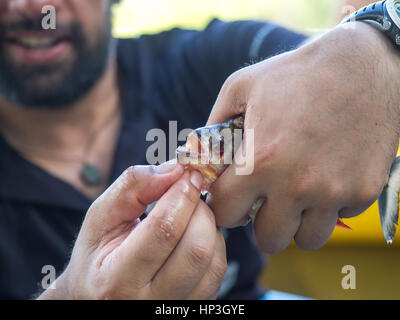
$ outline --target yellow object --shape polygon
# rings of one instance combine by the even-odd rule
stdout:
[[[352,231],[336,228],[328,244],[339,243],[355,244],[362,243],[373,243],[385,245],[386,243],[384,239],[381,227],[377,202],[375,202],[366,212],[354,218],[349,219],[345,219],[344,222],[353,229]],[[398,238],[394,240],[394,245],[399,245],[399,237],[395,237]]]
[[[344,222],[351,227],[354,231],[349,231],[336,228],[329,242],[331,244],[338,243],[359,244],[363,243],[374,244],[385,244],[382,232],[379,215],[379,211],[377,202],[375,202],[366,212],[354,218],[350,219],[345,219]],[[393,246],[400,246],[400,229],[399,229],[393,242]],[[400,156],[400,150],[397,155]]]

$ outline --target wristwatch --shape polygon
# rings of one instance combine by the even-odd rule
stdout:
[[[355,21],[367,21],[372,22],[377,25],[382,32],[387,35],[398,48],[400,48],[400,0],[387,0],[385,1],[380,1],[369,5],[355,12],[348,17],[343,20],[343,24],[344,23]]]

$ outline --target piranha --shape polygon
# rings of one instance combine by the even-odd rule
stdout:
[[[244,129],[245,119],[244,115],[238,115],[227,122],[200,128],[193,130],[187,137],[185,145],[178,148],[176,152],[178,162],[182,164],[186,169],[199,171],[202,175],[204,179],[202,187],[203,194],[207,193],[207,191],[211,186],[232,162],[235,153],[242,140]],[[395,235],[399,217],[400,172],[400,157],[397,157],[394,161],[391,168],[388,182],[378,200],[380,217],[384,238],[388,244],[391,244]],[[248,216],[254,220],[257,213],[264,203],[266,199],[260,199],[253,204]],[[336,226],[340,228],[351,230],[339,217]]]

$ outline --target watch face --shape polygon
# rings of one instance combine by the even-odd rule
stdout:
[[[386,6],[389,14],[390,16],[397,26],[398,27],[400,28],[400,0],[387,0],[386,2]]]

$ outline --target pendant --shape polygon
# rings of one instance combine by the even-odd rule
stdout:
[[[80,176],[81,176],[82,181],[88,186],[95,187],[93,186],[98,186],[101,184],[103,179],[101,171],[95,166],[90,164],[85,164]]]

